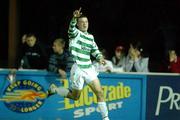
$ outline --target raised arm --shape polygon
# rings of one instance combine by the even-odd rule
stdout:
[[[77,18],[81,16],[82,15],[81,8],[78,9],[80,10],[75,10],[73,13],[73,17],[70,22],[68,31],[68,35],[70,39],[75,38],[78,34],[78,29],[76,28]]]

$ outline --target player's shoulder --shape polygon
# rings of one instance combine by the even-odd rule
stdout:
[[[91,34],[87,32],[86,33],[82,32],[81,31],[80,37],[93,41],[94,40],[94,36]]]
[[[87,32],[85,32],[85,34],[90,35],[94,36],[90,33],[88,32]]]
[[[94,39],[94,38],[93,34],[92,34],[88,32],[86,35],[91,38]]]

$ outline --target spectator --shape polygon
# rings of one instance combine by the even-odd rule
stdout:
[[[93,64],[98,72],[113,72],[113,65],[111,61],[107,60],[107,53],[105,49],[101,49],[103,50],[100,50],[105,60],[105,63],[107,64],[104,65],[96,61],[93,61]]]
[[[177,55],[176,51],[174,50],[169,50],[168,54],[169,52],[169,64],[170,62],[168,69],[169,67],[169,71],[175,73],[180,73],[180,57],[178,56]]]
[[[123,72],[125,68],[124,69],[125,65],[125,61],[126,57],[125,56],[124,47],[122,46],[117,46],[115,50],[115,56],[112,57],[112,61],[114,70],[115,73],[115,71],[118,72]]]
[[[67,64],[68,52],[64,50],[65,44],[65,43],[64,39],[60,38],[56,39],[55,39],[53,43],[52,50],[53,48],[53,53],[54,54],[50,55],[48,68],[49,71],[57,73],[62,77],[60,78],[66,78],[66,70]]]
[[[148,57],[144,57],[143,54],[144,51],[142,47],[140,42],[133,42],[135,43],[131,43],[130,46],[127,57],[126,58],[125,67],[125,71],[128,72],[147,72],[149,71],[148,67],[149,59]]]
[[[45,49],[42,43],[40,43],[40,40],[39,42],[34,34],[27,34],[22,37],[22,55],[20,64],[20,68],[25,69],[45,69],[47,64],[47,57]]]

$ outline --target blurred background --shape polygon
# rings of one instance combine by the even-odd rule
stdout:
[[[47,0],[1,0],[0,5],[0,68],[4,68],[17,67],[17,59],[21,50],[21,38],[23,34],[30,33],[35,33],[40,41],[49,46],[55,38],[59,37],[63,37],[68,41],[67,33],[69,22],[72,16],[73,11],[82,7],[82,12],[88,16],[90,25],[89,28],[89,32],[93,34],[97,43],[99,47],[105,48],[108,52],[110,57],[113,55],[115,47],[118,45],[122,45],[128,47],[130,41],[135,40],[141,41],[146,49],[151,60],[152,66],[152,71],[156,71],[156,64],[162,64],[162,60],[166,58],[168,48],[176,48],[178,53],[180,50],[179,46],[180,30],[180,1],[178,0],[115,0]]]

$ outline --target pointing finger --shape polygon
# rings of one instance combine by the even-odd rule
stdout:
[[[81,6],[78,11],[80,12],[81,10]]]

